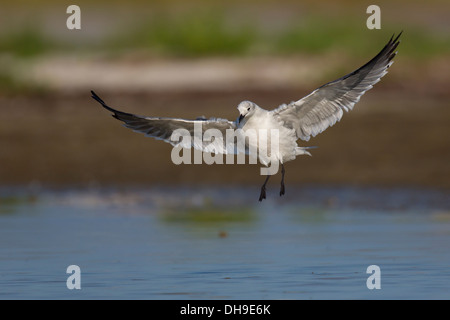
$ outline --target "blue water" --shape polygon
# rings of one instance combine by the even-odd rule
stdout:
[[[347,187],[306,187],[288,191],[286,198],[281,199],[270,189],[267,202],[258,203],[258,187],[226,188],[222,187],[172,188],[167,187],[142,190],[91,190],[37,191],[2,189],[0,201],[0,299],[450,299],[450,199],[445,191],[362,189]],[[68,265],[79,265],[81,290],[69,290],[66,285]],[[366,281],[369,276],[366,272],[369,265],[379,265],[381,289],[368,290]]]

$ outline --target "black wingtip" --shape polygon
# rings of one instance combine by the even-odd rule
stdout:
[[[113,113],[112,116],[113,117],[121,121],[125,121],[124,119],[128,117],[135,117],[135,115],[117,110],[108,106],[93,90],[91,90],[92,98],[101,104],[104,108]]]
[[[395,51],[400,43],[401,42],[399,39],[403,32],[403,29],[396,37],[395,33],[394,33],[387,44],[386,45],[382,50],[380,53],[381,55],[383,52],[389,57],[388,59],[389,61],[393,59],[395,56],[397,52]]]
[[[393,41],[394,43],[399,42],[400,42],[399,39],[403,32],[403,30],[402,30]],[[394,33],[393,38],[395,35]]]
[[[100,103],[104,106],[106,105],[104,101],[92,90],[91,91],[91,97],[95,100]]]
[[[91,97],[98,102],[106,109],[114,113],[115,115],[117,112],[117,111],[107,105],[92,89],[91,91]]]

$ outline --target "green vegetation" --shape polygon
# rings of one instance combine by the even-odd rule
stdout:
[[[404,39],[406,39],[402,43],[402,52],[414,58],[424,59],[432,57],[436,55],[446,55],[450,54],[450,33],[448,32],[440,34],[434,34],[418,28],[411,28],[406,31]]]
[[[204,225],[205,224],[210,225],[210,224],[217,225],[232,223],[248,223],[254,221],[254,212],[249,208],[228,208],[216,206],[209,204],[202,206],[195,206],[179,208],[166,208],[163,215],[164,220],[170,223],[188,223]]]
[[[51,51],[55,49],[55,44],[49,40],[44,34],[37,29],[28,27],[23,28],[23,29],[4,35],[0,39],[0,52],[5,52],[14,56],[21,58],[26,58],[35,56],[46,53]]]
[[[361,21],[356,19],[329,19],[325,21],[320,16],[311,16],[298,22],[293,21],[279,30],[271,32],[266,30],[256,22],[249,20],[245,22],[235,21],[232,29],[226,15],[208,11],[200,13],[190,14],[175,18],[162,15],[156,17],[141,25],[131,28],[121,35],[113,37],[105,43],[109,49],[118,50],[146,49],[152,53],[182,57],[221,56],[239,56],[252,54],[277,55],[287,55],[309,53],[322,53],[331,50],[339,50],[356,54],[371,53],[380,48],[380,43],[385,43],[390,35],[401,32],[393,26],[385,26],[382,31],[369,31],[365,28],[361,28]],[[450,36],[445,34],[431,36],[425,31],[415,28],[404,30],[403,38],[408,40],[408,45],[402,45],[402,54],[421,58],[450,52]],[[387,34],[384,30],[393,30]]]
[[[38,200],[35,196],[28,195],[30,196],[0,196],[0,214],[10,214],[15,213],[17,207],[34,203]]]
[[[179,11],[154,7],[135,21],[125,19],[119,23],[116,19],[103,27],[106,31],[99,36],[92,36],[89,27],[77,34],[76,42],[64,33],[57,35],[45,30],[39,22],[28,21],[25,25],[18,25],[10,31],[0,33],[0,93],[29,92],[38,93],[45,92],[46,88],[34,83],[25,83],[17,73],[28,62],[34,63],[33,59],[52,54],[75,54],[87,55],[100,52],[104,57],[119,58],[138,51],[140,57],[189,58],[218,57],[289,56],[311,54],[317,55],[337,51],[347,58],[370,56],[379,50],[392,34],[400,32],[398,25],[384,21],[382,30],[369,31],[365,26],[365,15],[358,16],[350,14],[330,17],[317,12],[305,15],[298,19],[294,16],[276,21],[262,19],[265,13],[240,15],[226,8],[218,6],[206,6],[199,9],[188,8]],[[402,57],[409,57],[424,62],[438,56],[444,56],[450,54],[450,34],[446,32],[433,32],[411,22],[402,26],[404,32],[400,49]],[[348,70],[344,67],[342,71],[334,69],[330,77],[342,75]]]
[[[183,17],[183,19],[174,19],[164,16],[157,16],[141,25],[131,28],[124,34],[117,37],[113,37],[109,42],[109,46],[118,50],[140,49],[144,48],[150,51],[167,55],[189,57],[195,56],[228,55],[238,55],[245,54],[248,50],[257,41],[257,34],[255,29],[250,26],[244,26],[235,31],[226,26],[224,16],[218,13],[208,13],[191,13]]]
[[[38,28],[26,27],[0,37],[0,52],[6,52],[18,58],[28,58],[58,51],[63,53],[75,50],[88,52],[101,51],[117,55],[135,50],[145,51],[152,55],[181,57],[268,55],[286,55],[310,53],[318,54],[332,50],[340,50],[347,53],[358,55],[372,52],[380,48],[380,43],[384,43],[391,34],[400,32],[399,28],[385,22],[381,31],[368,31],[364,26],[365,21],[352,16],[345,19],[338,17],[325,19],[319,15],[309,15],[302,19],[285,21],[284,27],[272,28],[252,17],[237,18],[217,8],[205,8],[201,10],[194,10],[177,14],[155,12],[144,21],[129,24],[119,32],[113,28],[110,34],[97,41],[80,41],[75,45],[63,38],[51,38]],[[402,54],[418,58],[423,58],[450,53],[450,35],[444,32],[439,35],[413,25],[404,27]]]

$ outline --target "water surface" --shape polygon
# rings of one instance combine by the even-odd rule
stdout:
[[[172,188],[167,187],[142,190],[75,190],[30,192],[26,190],[3,189],[0,205],[0,299],[450,299],[450,199],[445,191],[398,189],[361,189],[349,187],[306,187],[289,191],[290,196],[280,199],[270,192],[267,202],[257,203],[258,189],[253,187],[232,188],[220,187]],[[81,270],[81,290],[69,290],[66,285],[68,265],[78,265]],[[366,285],[368,265],[378,265],[381,271],[381,289],[369,290]]]

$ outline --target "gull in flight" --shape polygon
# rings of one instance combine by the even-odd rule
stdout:
[[[113,117],[123,122],[125,127],[144,134],[149,137],[153,137],[183,148],[193,148],[204,151],[224,154],[237,152],[236,148],[230,148],[224,140],[216,139],[214,143],[202,141],[190,140],[188,145],[182,141],[175,141],[170,138],[176,129],[184,129],[193,136],[195,127],[200,124],[203,130],[214,129],[224,134],[228,129],[245,131],[265,129],[270,130],[276,129],[279,133],[278,149],[266,150],[252,155],[258,157],[259,161],[266,166],[274,159],[281,165],[281,183],[280,196],[285,194],[284,178],[285,174],[284,163],[293,160],[299,155],[310,155],[306,147],[300,147],[296,144],[298,139],[306,141],[327,129],[341,119],[344,111],[350,111],[365,92],[372,88],[387,72],[393,62],[401,33],[396,37],[392,36],[386,45],[374,58],[358,69],[334,81],[328,82],[301,99],[287,104],[283,104],[272,110],[266,110],[249,101],[243,101],[238,106],[239,116],[236,121],[232,121],[216,118],[207,119],[203,117],[192,120],[177,118],[151,117],[141,116],[116,110],[108,106],[98,95],[91,91],[92,97],[108,110],[113,113]],[[260,191],[259,202],[266,198],[266,185],[270,177],[268,174]],[[251,155],[250,150],[257,150],[260,146],[245,145],[245,152]]]

